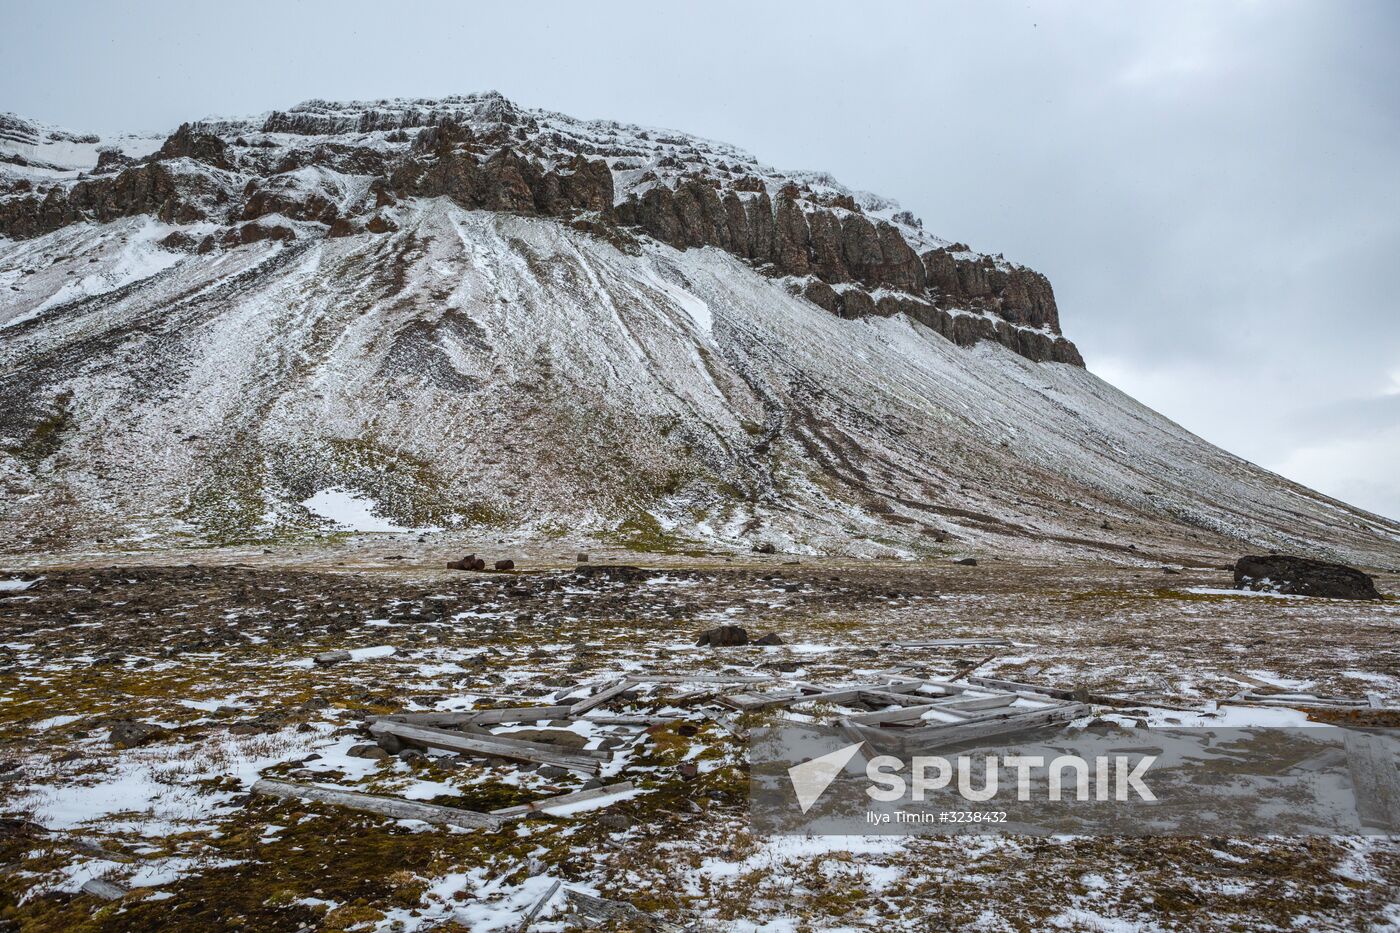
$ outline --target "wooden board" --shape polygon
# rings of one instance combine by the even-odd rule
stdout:
[[[820,702],[839,703],[855,700],[862,692],[909,693],[919,689],[925,682],[920,679],[884,684],[871,684],[823,689],[814,692],[800,688],[795,690],[764,694],[760,693],[736,694],[728,695],[718,698],[724,704],[743,711],[808,702]]]
[[[569,716],[577,717],[590,710],[627,691],[635,685],[633,681],[627,678],[621,678],[612,684],[573,704],[569,708]]]
[[[492,810],[491,815],[504,819],[515,819],[527,816],[531,813],[540,812],[548,813],[550,810],[611,795],[625,793],[635,789],[631,781],[625,781],[616,784],[555,796],[527,804]]]
[[[81,888],[81,892],[106,900],[118,900],[124,897],[129,893],[127,889],[109,881],[93,878],[84,883]]]
[[[535,762],[596,774],[600,767],[599,757],[611,757],[611,753],[603,752],[590,753],[580,750],[565,750],[547,744],[521,741],[502,736],[467,734],[429,727],[391,721],[381,720],[371,724],[370,731],[373,736],[390,735],[410,743],[462,753]]]
[[[253,784],[252,793],[325,803],[399,819],[413,819],[437,825],[451,825],[469,828],[496,829],[502,823],[498,817],[473,811],[350,791],[330,789],[284,781],[262,779]]]

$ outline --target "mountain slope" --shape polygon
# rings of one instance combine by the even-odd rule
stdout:
[[[83,178],[70,169],[8,163],[0,218],[0,408],[5,548],[20,550],[284,540],[331,527],[303,504],[328,490],[361,498],[395,525],[550,535],[582,531],[641,547],[745,546],[760,539],[794,551],[914,555],[982,549],[1030,554],[1216,554],[1245,546],[1318,552],[1373,566],[1396,567],[1400,526],[1308,491],[1210,446],[1089,374],[1062,335],[1049,287],[1037,273],[930,238],[890,201],[843,190],[829,179],[772,172],[731,147],[617,124],[584,124],[486,96],[446,102],[309,106],[256,121],[183,127],[147,159]]]

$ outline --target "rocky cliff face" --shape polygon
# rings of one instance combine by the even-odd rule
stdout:
[[[962,346],[994,340],[1033,360],[1083,364],[1076,347],[1062,336],[1053,293],[1044,275],[927,235],[915,218],[887,199],[847,189],[821,173],[778,173],[731,146],[664,131],[521,109],[497,94],[443,99],[340,104],[315,101],[256,120],[185,124],[148,154],[134,158],[116,149],[99,150],[88,170],[0,173],[0,235],[25,240],[75,223],[149,214],[171,224],[222,228],[172,238],[172,248],[226,249],[265,239],[384,234],[398,228],[395,211],[405,199],[445,197],[463,208],[559,218],[629,249],[643,235],[679,249],[714,247],[738,256],[794,293],[845,319],[906,314]],[[7,117],[0,136],[35,150],[52,141],[29,122]]]
[[[300,541],[333,527],[316,502],[352,500],[390,527],[543,536],[582,533],[644,549],[745,549],[762,540],[792,552],[947,557],[967,549],[1125,559],[1194,554],[1218,564],[1220,551],[1302,551],[1367,566],[1396,567],[1400,526],[1298,487],[1212,447],[1093,377],[1062,335],[1050,285],[1036,272],[931,236],[899,205],[814,173],[776,172],[731,146],[664,131],[520,110],[495,94],[442,100],[308,105],[253,120],[190,124],[167,136],[97,140],[14,119],[0,121],[0,536],[0,552]]]

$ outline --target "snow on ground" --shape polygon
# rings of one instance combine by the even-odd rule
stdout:
[[[360,532],[412,532],[420,530],[401,526],[376,514],[377,505],[374,501],[345,489],[334,487],[322,490],[300,503],[309,511],[333,523],[341,530]]]

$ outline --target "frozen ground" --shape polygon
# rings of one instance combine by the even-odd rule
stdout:
[[[483,556],[515,556],[521,569],[505,575],[441,571],[441,547],[381,534],[284,555],[217,553],[117,569],[102,561],[12,571],[0,596],[0,734],[3,757],[0,917],[22,929],[70,930],[96,916],[103,929],[433,930],[442,925],[509,930],[555,880],[682,922],[719,930],[874,929],[1367,929],[1399,924],[1400,852],[1394,842],[1352,839],[764,839],[748,832],[743,744],[688,704],[696,685],[665,686],[624,696],[599,713],[676,716],[680,721],[654,728],[573,724],[571,745],[616,749],[605,780],[631,779],[642,791],[604,808],[512,824],[500,832],[453,830],[246,794],[256,777],[277,777],[486,810],[578,788],[582,778],[444,754],[375,760],[352,756],[367,714],[542,703],[604,677],[640,673],[768,673],[817,682],[846,680],[896,665],[936,678],[968,671],[1138,698],[1140,706],[1095,712],[1164,724],[1304,722],[1310,711],[1231,704],[1227,698],[1260,682],[1318,695],[1379,695],[1386,707],[1400,705],[1400,604],[1251,598],[1230,594],[1228,573],[1217,569],[986,560],[974,567],[954,563],[596,555],[591,563],[640,562],[654,571],[642,578],[575,575],[573,549],[471,542]],[[695,648],[694,633],[722,621],[782,634],[784,647]],[[1014,641],[1011,648],[899,649],[891,640],[998,636]],[[151,743],[120,751],[106,740],[114,721],[131,719],[163,727]],[[119,881],[135,891],[116,905],[73,893],[93,876]],[[560,897],[543,910],[534,929],[562,930],[567,924]],[[328,649],[350,649],[352,660],[323,668],[309,658]]]

